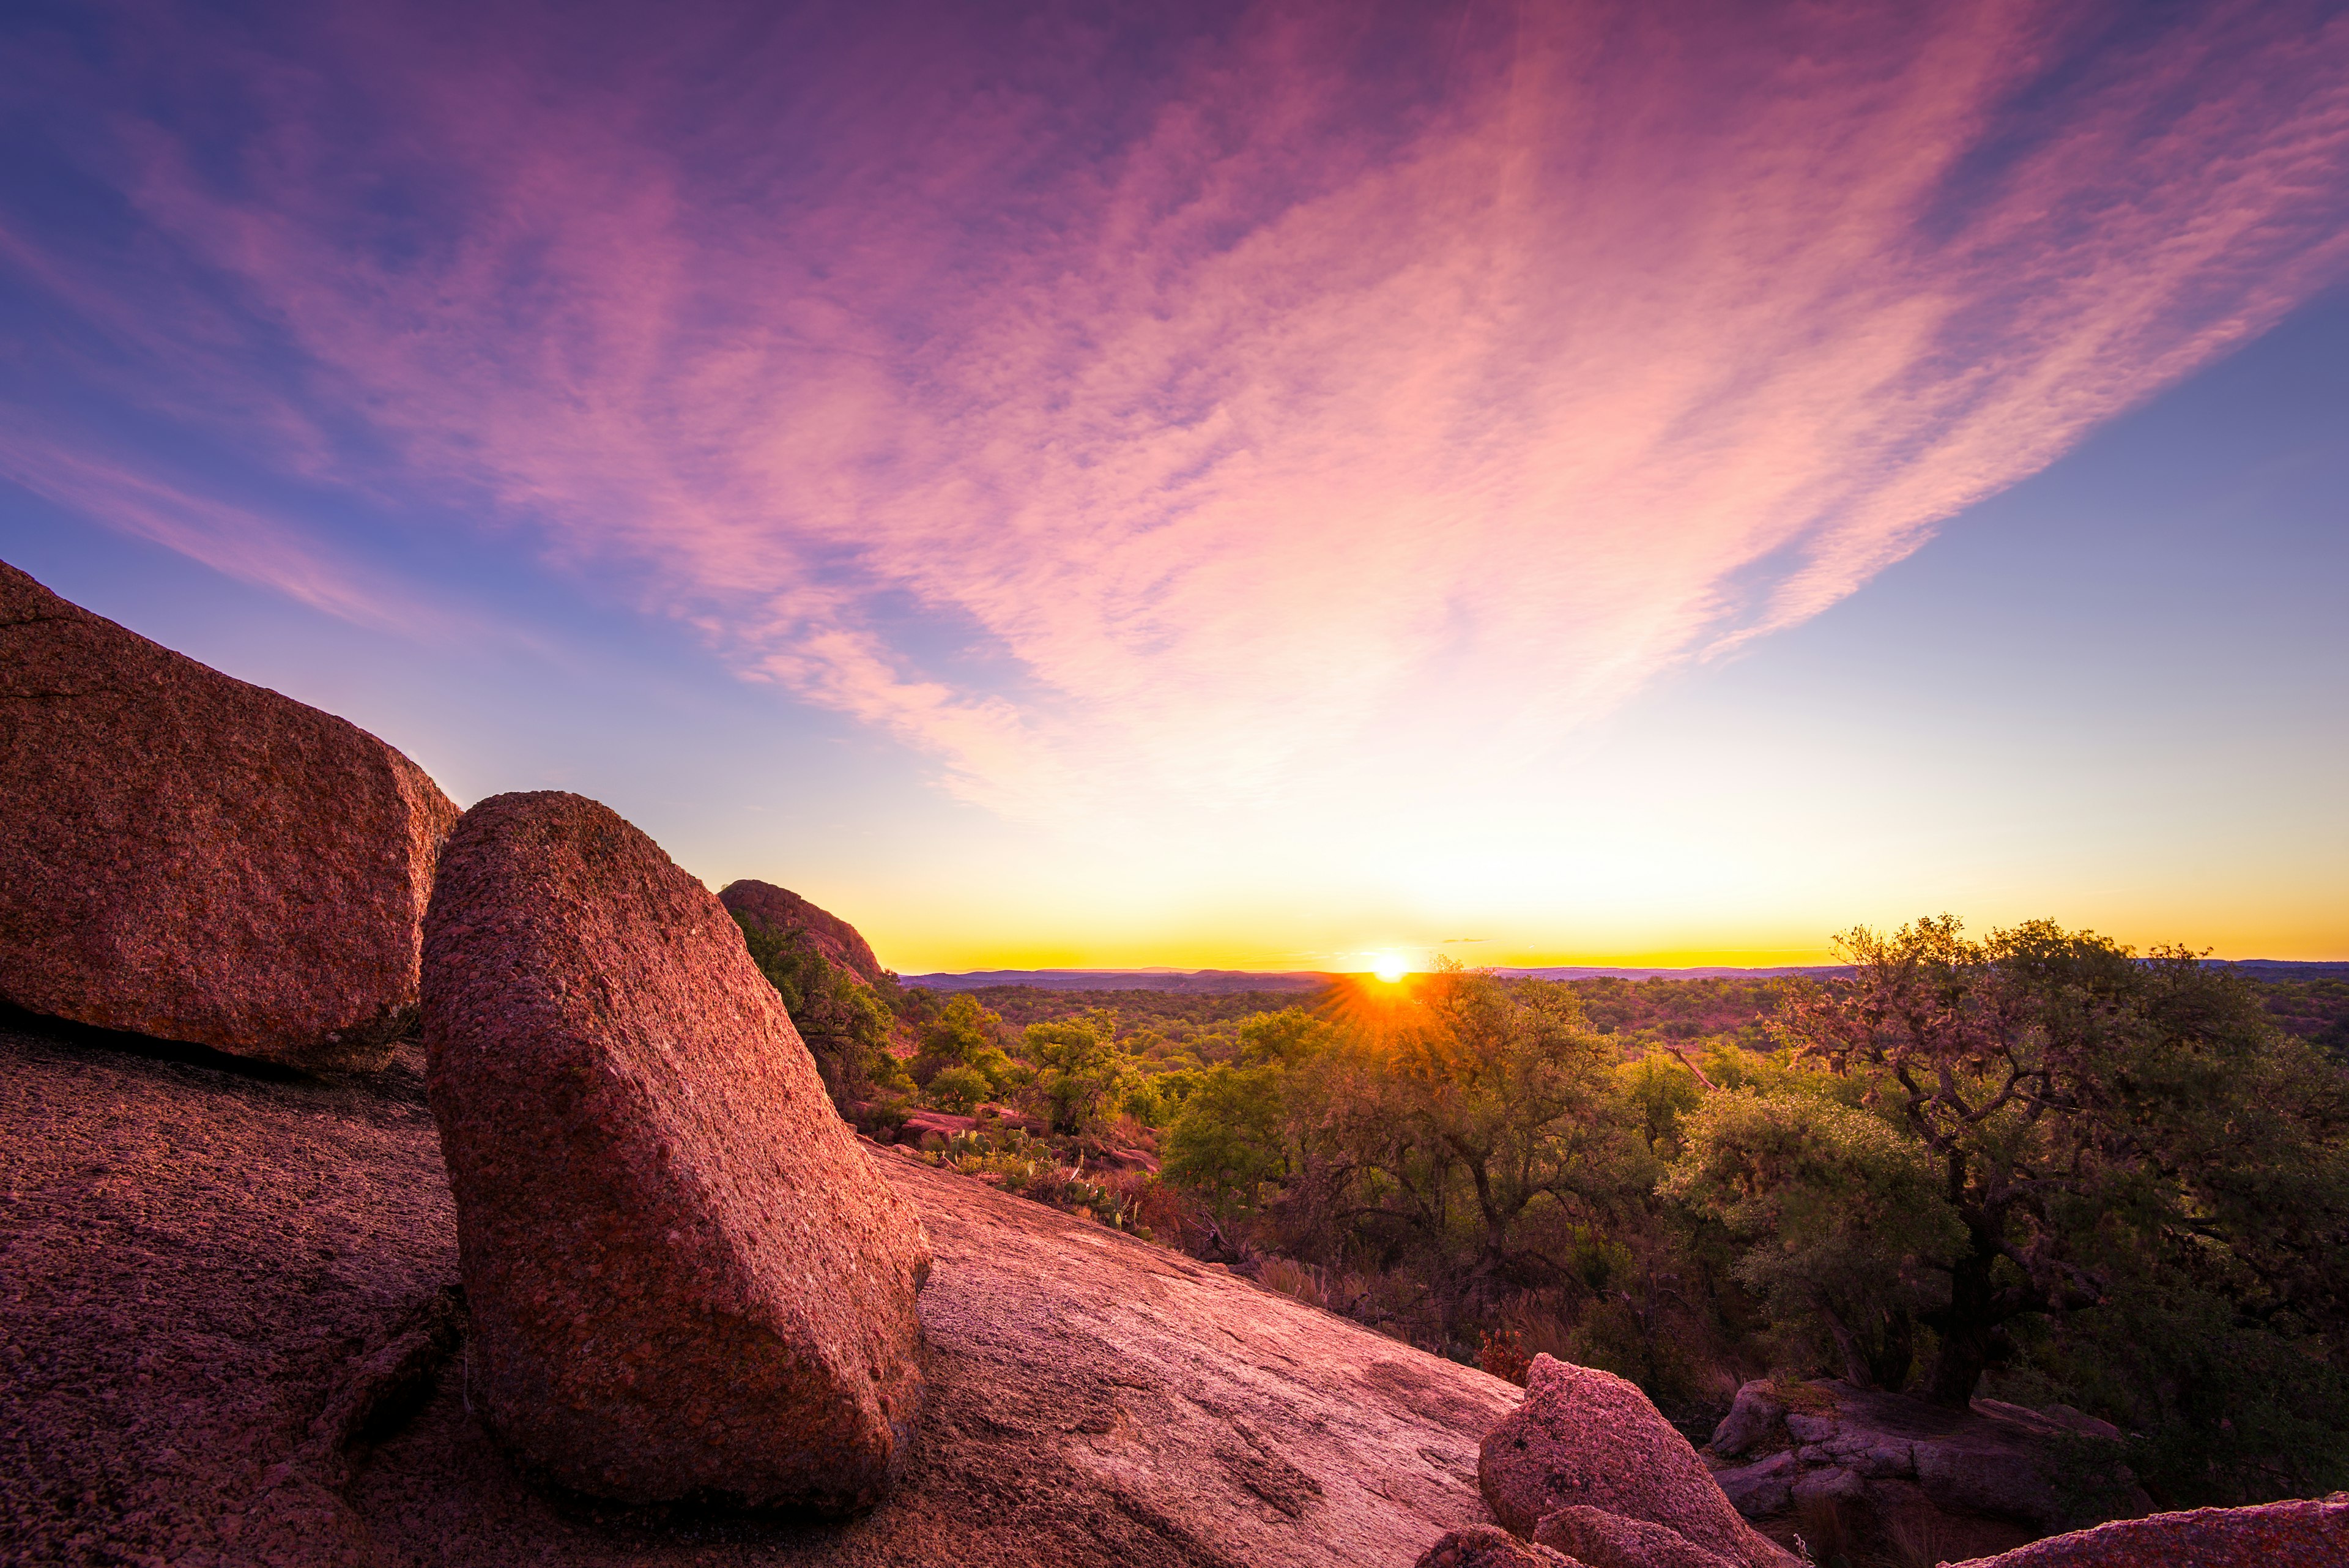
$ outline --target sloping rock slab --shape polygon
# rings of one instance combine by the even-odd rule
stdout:
[[[418,1002],[419,921],[454,806],[412,761],[346,721],[213,670],[58,597],[17,569],[0,563],[0,797],[8,803],[6,832],[0,834],[0,997],[34,1012],[315,1070],[381,1066]]]
[[[2349,1562],[2349,1494],[2321,1501],[2296,1501],[2235,1509],[2209,1509],[2153,1515],[2043,1540],[1991,1558],[1977,1559],[1955,1568],[2336,1568]]]
[[[1475,1479],[1477,1439],[1516,1405],[1517,1390],[1216,1270],[880,1149],[864,1151],[926,1222],[936,1260],[924,1297],[928,1386],[905,1475],[881,1505],[854,1522],[738,1518],[677,1509],[618,1509],[539,1490],[521,1478],[466,1405],[465,1351],[446,1365],[411,1419],[387,1410],[361,1435],[340,1480],[305,1469],[315,1425],[415,1311],[457,1276],[455,1220],[412,1045],[383,1075],[332,1084],[261,1082],[236,1073],[0,1032],[0,1430],[22,1446],[0,1470],[0,1560],[68,1564],[160,1560],[201,1568],[254,1563],[462,1568],[643,1564],[1071,1568],[1411,1563],[1444,1532],[1486,1521]]]
[[[1689,1443],[1632,1383],[1601,1371],[1562,1363],[1544,1355],[1533,1359],[1522,1407],[1485,1436],[1479,1453],[1479,1485],[1500,1524],[1530,1537],[1541,1520],[1562,1509],[1585,1505],[1630,1519],[1659,1524],[1744,1568],[1793,1568],[1795,1559],[1744,1523]]]
[[[568,1487],[632,1504],[709,1497],[747,1506],[798,1505],[841,1512],[873,1504],[899,1468],[919,1387],[917,1291],[930,1262],[919,1223],[868,1163],[835,1111],[782,1005],[713,895],[608,807],[572,794],[542,792],[493,796],[466,813],[450,836],[426,922],[422,1000],[429,1088],[457,1204],[460,1252],[472,1322],[470,1387],[493,1428],[533,1464]]]

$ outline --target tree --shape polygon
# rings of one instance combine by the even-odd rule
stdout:
[[[1116,1013],[1095,1008],[1080,1018],[1032,1023],[1022,1033],[1023,1050],[1038,1070],[1036,1083],[1049,1107],[1051,1123],[1055,1131],[1072,1135],[1095,1131],[1133,1068],[1115,1044]]]
[[[1651,1152],[1661,1158],[1668,1157],[1680,1147],[1682,1119],[1703,1100],[1702,1088],[1695,1071],[1674,1054],[1652,1049],[1639,1061],[1623,1064],[1617,1073],[1619,1088],[1639,1116],[1642,1137]]]
[[[1777,1324],[1831,1342],[1847,1380],[1858,1386],[1903,1387],[1914,1362],[1916,1323],[1947,1296],[1946,1266],[1966,1243],[1965,1229],[1940,1189],[1938,1171],[1930,1153],[1891,1124],[1818,1095],[1723,1093],[1709,1096],[1683,1123],[1684,1149],[1661,1185],[1661,1192],[1719,1223],[1744,1250],[1732,1272],[1762,1298]]]
[[[1162,1141],[1164,1177],[1198,1194],[1226,1224],[1254,1212],[1265,1186],[1287,1173],[1288,1126],[1281,1065],[1260,1062],[1249,1064],[1218,1064],[1202,1075]]]
[[[1423,980],[1413,1006],[1385,1022],[1356,1029],[1319,1097],[1314,1163],[1345,1176],[1355,1199],[1340,1217],[1408,1243],[1437,1265],[1448,1314],[1495,1298],[1506,1286],[1560,1277],[1566,1270],[1543,1228],[1566,1237],[1575,1217],[1588,1218],[1599,1194],[1618,1185],[1621,1159],[1630,1147],[1621,1127],[1609,1115],[1613,1048],[1586,1027],[1576,993],[1564,985],[1531,981],[1506,981],[1451,967]]]
[[[916,1082],[931,1088],[943,1072],[964,1068],[984,1082],[978,1100],[1003,1094],[1019,1077],[1018,1067],[998,1044],[1003,1033],[1003,1019],[967,994],[957,994],[923,1024],[911,1072]],[[968,1086],[968,1079],[957,1079],[957,1085]]]
[[[941,1108],[956,1114],[967,1115],[992,1096],[993,1088],[986,1075],[974,1067],[958,1064],[944,1069],[934,1075],[925,1089],[928,1099]]]
[[[1937,1265],[1948,1277],[1943,1300],[1918,1314],[1940,1345],[1926,1386],[1933,1399],[1962,1407],[1986,1368],[2012,1359],[2019,1324],[2107,1305],[2124,1278],[2202,1274],[2265,1311],[2339,1323],[2349,1194],[2341,1148],[2340,1082],[2302,1044],[2279,1035],[2242,982],[2178,948],[2145,957],[2097,936],[2035,920],[1972,943],[1947,916],[1916,921],[1888,937],[1860,927],[1837,939],[1853,973],[1791,992],[1778,1027],[1799,1058],[1857,1084],[1868,1107],[1905,1132],[1934,1162],[1941,1197],[1963,1231],[1963,1243]]]

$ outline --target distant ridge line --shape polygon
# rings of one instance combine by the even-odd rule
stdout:
[[[1050,991],[1151,991],[1220,995],[1248,991],[1309,992],[1365,971],[1259,971],[1212,969],[1185,971],[1164,967],[1124,970],[998,970],[900,976],[901,984],[947,992],[998,987],[1022,987]],[[1789,976],[1827,976],[1850,973],[1849,965],[1662,967],[1591,966],[1495,967],[1483,971],[1504,977],[1567,981],[1603,978],[1633,980],[1762,979]],[[2205,960],[2210,967],[2238,970],[2255,979],[2314,979],[2349,976],[2349,961]]]

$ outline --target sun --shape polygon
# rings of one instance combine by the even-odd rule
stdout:
[[[1400,981],[1408,971],[1407,961],[1393,952],[1378,952],[1371,955],[1371,971],[1380,981],[1391,984]]]

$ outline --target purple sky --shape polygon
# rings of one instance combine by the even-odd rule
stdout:
[[[1951,908],[1981,923],[2035,914],[2243,954],[2349,956],[2344,750],[2343,350],[2349,349],[2349,13],[2340,5],[1501,5],[1026,6],[17,5],[3,20],[9,166],[0,171],[0,553],[136,630],[348,715],[413,753],[460,797],[555,783],[612,801],[710,880],[763,874],[838,907],[905,969],[1053,961],[1320,965],[1444,948],[1490,961],[1812,957],[1837,927]]]

